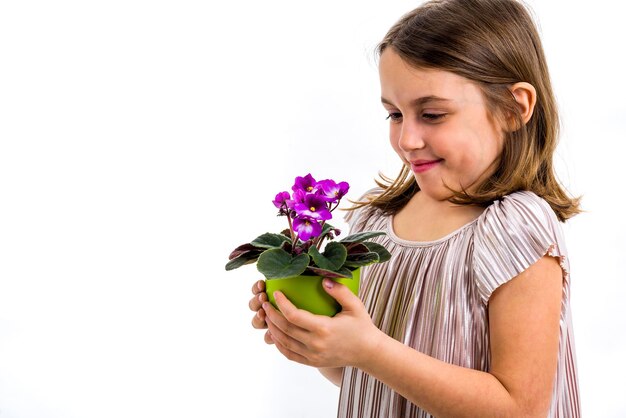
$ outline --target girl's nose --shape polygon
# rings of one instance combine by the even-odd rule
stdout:
[[[407,122],[403,121],[400,133],[398,140],[398,146],[405,151],[409,151],[424,148],[426,144],[424,138],[424,133],[420,126],[415,123]]]

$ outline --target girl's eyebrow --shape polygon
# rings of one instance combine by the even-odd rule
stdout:
[[[430,96],[426,96],[416,99],[413,100],[409,103],[413,106],[421,105],[428,102],[439,101],[443,101],[447,102],[452,101],[449,99],[440,97],[433,95],[428,95]],[[381,97],[381,102],[386,104],[393,105],[393,103],[387,99],[383,97]]]

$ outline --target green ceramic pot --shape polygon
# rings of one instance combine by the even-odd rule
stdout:
[[[324,277],[318,276],[309,276],[303,275],[294,277],[278,279],[270,279],[266,280],[266,291],[269,300],[276,308],[276,304],[272,293],[279,290],[297,307],[319,315],[333,316],[341,310],[341,306],[323,289],[322,281]],[[352,272],[354,276],[350,279],[346,278],[332,279],[337,282],[345,285],[356,295],[358,295],[360,280],[360,267]]]

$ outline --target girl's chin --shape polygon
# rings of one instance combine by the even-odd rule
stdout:
[[[480,179],[472,182],[464,182],[466,185],[458,185],[455,187],[449,185],[454,183],[446,180],[444,184],[444,179],[439,179],[439,184],[435,184],[435,181],[430,181],[434,179],[420,178],[419,174],[414,173],[414,177],[419,189],[435,199],[440,200],[447,200],[454,196],[453,192],[445,185],[446,184],[453,190],[460,193],[464,191],[471,193],[476,192],[480,181]]]
[[[444,187],[438,188],[437,189],[430,187],[426,186],[422,187],[418,182],[419,192],[423,198],[427,198],[428,200],[437,201],[447,201],[455,195]]]

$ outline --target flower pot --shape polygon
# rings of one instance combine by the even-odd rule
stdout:
[[[314,276],[303,275],[294,277],[277,279],[269,279],[265,281],[267,295],[270,302],[277,308],[273,294],[277,290],[281,292],[297,307],[319,315],[333,316],[341,310],[341,306],[324,289],[322,283],[323,277],[319,276]],[[352,272],[353,276],[351,279],[347,278],[332,279],[335,281],[345,285],[357,296],[360,280],[360,267]]]

